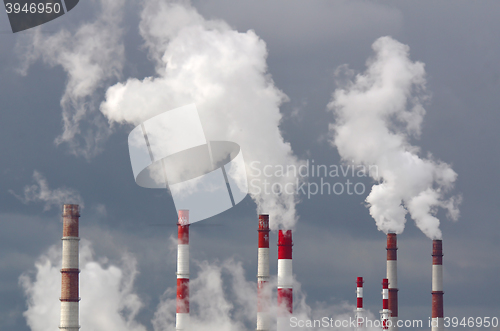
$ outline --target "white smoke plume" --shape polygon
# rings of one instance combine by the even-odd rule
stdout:
[[[122,28],[120,27],[124,0],[100,0],[91,2],[100,4],[96,7],[97,16],[94,21],[83,23],[74,32],[63,29],[57,33],[51,35],[42,32],[41,27],[33,29],[31,33],[26,33],[26,38],[22,38],[17,46],[24,59],[20,70],[21,74],[26,75],[29,68],[36,60],[41,59],[50,66],[61,66],[67,74],[68,78],[65,90],[60,102],[62,109],[63,132],[55,140],[55,144],[67,143],[72,154],[81,155],[89,159],[100,151],[100,143],[110,135],[110,128],[100,114],[95,112],[95,94],[98,89],[104,87],[105,82],[114,77],[118,78],[121,72],[124,60],[124,48],[122,40]],[[92,124],[82,132],[81,123],[85,120]]]
[[[135,258],[124,254],[121,265],[109,264],[105,258],[95,259],[90,242],[82,239],[80,253],[80,295],[82,299],[80,303],[80,324],[88,330],[112,330],[135,331],[146,331],[146,328],[135,321],[135,317],[143,305],[138,295],[134,293],[133,282],[138,273]],[[27,298],[28,309],[23,313],[28,325],[32,331],[49,331],[58,329],[60,316],[60,306],[59,299],[61,291],[61,247],[52,246],[48,251],[39,258],[35,265],[36,273],[34,277],[28,272],[23,273],[19,278],[19,282],[22,287]]]
[[[209,263],[204,261],[197,264],[200,269],[196,278],[190,281],[190,314],[191,326],[192,330],[215,331],[248,331],[255,330],[257,309],[257,283],[245,279],[242,263],[230,259],[220,263]],[[307,321],[322,320],[328,320],[328,330],[354,330],[354,327],[346,326],[335,327],[335,320],[351,322],[354,318],[355,306],[347,303],[331,306],[319,303],[312,309],[306,302],[306,296],[301,290],[300,282],[294,281],[294,316],[297,326],[292,320],[285,330],[325,330],[325,324],[317,324],[306,328]],[[175,314],[176,308],[175,289],[169,288],[165,292],[152,321],[155,331],[175,331]],[[277,299],[274,295],[269,311],[275,330],[276,326]],[[377,320],[368,309],[365,316],[372,321]],[[272,288],[276,288],[276,277],[268,283]],[[372,327],[365,330],[379,330],[380,328]]]
[[[136,320],[137,315],[144,305],[134,289],[134,281],[138,273],[136,260],[128,254],[123,254],[121,263],[117,264],[110,263],[106,257],[95,257],[91,243],[83,238],[80,250],[80,323],[85,329],[98,331],[103,330],[146,331],[146,327]],[[197,276],[190,281],[190,312],[192,329],[207,331],[255,331],[257,304],[257,282],[246,280],[242,263],[233,259],[229,259],[222,262],[195,262],[198,269]],[[27,298],[27,309],[23,314],[31,331],[44,331],[57,330],[60,317],[60,306],[59,299],[61,288],[61,247],[54,245],[45,253],[40,256],[35,264],[36,272],[28,271],[20,275],[19,282]],[[355,331],[349,324],[354,318],[355,306],[345,302],[335,305],[316,303],[313,308],[306,303],[306,295],[301,289],[301,284],[294,280],[294,316],[297,326],[291,325],[285,330],[324,330],[326,320],[330,321],[327,329]],[[163,295],[151,322],[155,331],[175,331],[176,288],[168,288]],[[277,306],[275,290],[269,310],[275,329]],[[372,321],[379,320],[367,309],[364,316]],[[276,289],[276,277],[272,277],[269,283],[270,289]],[[308,328],[306,323],[313,323],[321,319],[323,325],[318,323]],[[345,324],[335,328],[335,320]],[[365,329],[371,331],[379,328],[374,327]]]
[[[109,88],[100,109],[110,122],[137,125],[157,114],[192,103],[196,103],[207,140],[223,140],[238,143],[241,147],[247,167],[254,161],[260,162],[260,169],[266,165],[277,166],[298,165],[299,161],[293,154],[289,143],[285,142],[279,129],[281,118],[279,107],[287,98],[274,84],[267,70],[266,58],[267,52],[265,43],[251,30],[244,32],[235,31],[223,21],[205,19],[187,1],[173,2],[153,0],[146,2],[141,17],[140,30],[152,57],[156,62],[156,75],[140,80],[133,78]],[[289,173],[267,176],[262,172],[254,174],[249,179],[250,193],[258,205],[258,212],[271,213],[271,228],[276,229],[280,223],[287,228],[292,227],[296,221],[295,205],[297,201],[296,178]],[[270,192],[274,183],[275,193]]]
[[[382,231],[399,233],[403,232],[407,213],[415,220],[417,226],[431,239],[438,239],[442,237],[436,212],[440,207],[447,210],[449,218],[456,220],[459,215],[458,206],[461,197],[445,198],[445,194],[453,187],[457,175],[448,164],[434,159],[430,154],[425,158],[419,155],[419,148],[409,144],[410,137],[418,138],[425,113],[423,104],[427,99],[424,64],[420,62],[412,62],[409,57],[409,47],[389,37],[380,37],[372,45],[375,54],[367,63],[366,71],[357,75],[342,86],[336,89],[328,106],[335,116],[335,123],[330,125],[330,131],[333,137],[332,143],[338,150],[343,160],[365,165],[375,165],[379,170],[369,173],[379,183],[374,185],[367,199],[371,216],[375,219],[378,229]]]
[[[79,204],[82,209],[84,206],[84,202],[82,197],[76,190],[69,188],[64,188],[50,189],[47,179],[39,172],[35,170],[33,174],[33,180],[37,183],[35,184],[24,187],[24,196],[18,195],[11,190],[8,191],[25,204],[33,202],[44,202],[44,211],[48,211],[53,207],[60,208],[61,205],[66,204]]]

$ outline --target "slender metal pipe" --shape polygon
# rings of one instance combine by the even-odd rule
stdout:
[[[444,323],[443,294],[443,276],[442,259],[443,255],[442,248],[442,240],[433,240],[433,250],[432,257],[433,255],[432,276],[432,326],[431,324],[432,331],[440,331],[444,330]]]
[[[79,320],[79,265],[79,219],[80,215],[79,210],[79,205],[73,204],[63,204],[63,226],[62,249],[61,289],[61,312],[59,329],[67,331],[76,331],[80,329]]]
[[[388,326],[390,318],[389,303],[389,293],[388,286],[389,282],[387,278],[384,278],[382,283],[383,287],[382,293],[383,301],[383,309],[380,311],[381,315],[382,329],[384,330],[388,330]]]
[[[270,317],[269,313],[270,303],[270,290],[268,282],[270,277],[269,270],[269,215],[265,214],[259,215],[258,234],[258,270],[257,274],[258,286],[257,326],[256,331],[270,331]]]
[[[357,282],[356,280],[357,288],[357,292],[356,290],[357,296],[357,303],[356,314],[357,326],[358,328],[362,328],[364,324],[364,319],[363,298],[363,286],[364,280],[363,282],[363,277],[357,277]]]
[[[178,221],[178,244],[177,267],[177,290],[176,313],[176,330],[181,331],[181,330],[185,331],[189,330],[189,224],[189,210],[179,210]]]
[[[397,325],[398,317],[398,295],[397,272],[397,235],[394,233],[387,233],[387,278],[389,282],[388,288],[389,292],[389,310],[391,323],[389,329],[391,331],[397,331],[398,329]]]
[[[277,283],[278,319],[278,331],[282,330],[287,326],[289,326],[288,319],[293,312],[293,280],[292,257],[292,248],[293,244],[292,239],[292,230],[279,230],[278,239],[278,268]]]

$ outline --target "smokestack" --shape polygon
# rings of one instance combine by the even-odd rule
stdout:
[[[79,205],[71,204],[63,204],[63,226],[62,249],[61,290],[61,316],[59,329],[67,331],[76,331],[80,329],[79,322],[79,241]]]
[[[387,233],[387,278],[389,282],[389,304],[388,308],[390,311],[390,318],[391,322],[389,329],[391,331],[397,331],[398,329],[397,325],[398,317],[398,301],[397,268],[397,235],[394,233]]]
[[[357,277],[357,282],[356,280],[357,286],[357,306],[356,311],[357,327],[359,328],[363,327],[364,318],[363,313],[364,309],[363,308],[363,277]]]
[[[432,278],[432,331],[440,331],[444,330],[443,319],[444,315],[443,302],[443,278],[442,259],[443,255],[442,248],[442,240],[433,240],[433,250],[432,257],[433,255]]]
[[[259,215],[258,236],[258,271],[257,275],[258,283],[258,296],[257,319],[257,331],[266,331],[270,330],[270,318],[269,314],[270,298],[270,288],[268,287],[269,273],[269,215],[262,214]]]
[[[189,210],[179,210],[178,215],[178,244],[177,267],[177,284],[176,319],[176,330],[189,330],[189,224]]]
[[[382,295],[383,297],[383,309],[379,312],[381,313],[382,329],[386,330],[390,327],[388,327],[390,315],[389,306],[389,292],[388,288],[389,282],[387,278],[384,278],[382,283],[383,287]]]
[[[287,319],[293,312],[293,280],[292,257],[292,230],[279,230],[278,239],[278,267],[277,284],[278,288],[277,290],[278,312],[278,330],[282,329],[281,324],[285,325],[289,325]]]

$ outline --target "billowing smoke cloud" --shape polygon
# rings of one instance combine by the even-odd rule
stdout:
[[[101,105],[101,111],[112,122],[137,125],[157,114],[191,103],[196,103],[207,140],[223,140],[238,143],[241,147],[248,170],[251,163],[260,171],[265,165],[276,166],[299,165],[292,152],[290,145],[284,141],[279,128],[281,117],[279,107],[287,98],[274,84],[267,70],[266,58],[267,54],[265,43],[251,30],[243,33],[233,30],[224,21],[204,19],[188,2],[172,3],[164,1],[153,0],[146,2],[141,17],[140,31],[151,54],[156,63],[156,76],[139,80],[134,78],[110,87],[106,94],[106,100]],[[278,175],[253,171],[249,180],[250,193],[258,205],[259,212],[269,213],[273,222],[271,226],[274,230],[281,224],[291,228],[296,221],[295,204],[297,199],[296,190],[296,178],[286,172]]]
[[[145,331],[146,327],[137,321],[137,314],[143,307],[143,303],[135,291],[134,282],[138,272],[136,259],[126,253],[122,256],[121,263],[110,263],[106,256],[95,257],[90,241],[82,239],[80,250],[80,324],[88,330],[108,330]],[[246,280],[242,263],[233,259],[229,259],[222,262],[194,261],[198,270],[197,275],[190,283],[190,311],[192,330],[245,331],[255,330],[257,301],[256,282]],[[19,282],[27,298],[27,309],[23,314],[31,331],[44,331],[57,330],[60,317],[59,297],[61,292],[61,247],[53,245],[46,253],[41,255],[35,264],[36,272],[28,271],[20,275]],[[337,305],[327,305],[323,303],[316,303],[313,308],[306,303],[306,295],[301,289],[301,284],[294,280],[294,319],[286,330],[307,330],[312,331],[325,329],[325,320],[329,323],[327,328],[334,330],[354,330],[353,323],[355,306],[344,302]],[[175,331],[176,288],[168,288],[163,295],[151,322],[155,331]],[[277,300],[275,290],[270,309],[271,321],[276,322]],[[366,318],[376,323],[377,319],[368,309],[365,313]],[[269,284],[272,289],[276,289],[276,277],[272,277]],[[323,321],[311,327],[306,327],[309,321]],[[177,246],[171,237],[172,251]],[[381,328],[373,327],[366,330],[370,331]]]
[[[55,144],[67,143],[72,153],[76,155],[82,155],[88,159],[100,151],[99,143],[105,139],[110,133],[110,128],[100,114],[95,112],[95,94],[98,89],[104,87],[104,83],[111,78],[120,76],[124,60],[124,47],[122,41],[122,28],[120,28],[124,0],[100,0],[95,21],[82,24],[73,32],[64,29],[55,34],[49,35],[42,32],[41,28],[32,29],[20,42],[17,46],[24,59],[20,72],[25,75],[28,69],[38,58],[51,66],[61,66],[67,73],[68,79],[64,93],[60,102],[62,109],[63,131],[55,140]],[[91,125],[86,127],[83,133],[81,125],[83,120],[87,120]]]
[[[257,301],[256,283],[245,279],[243,267],[240,262],[231,259],[223,262],[210,264],[205,261],[197,264],[200,269],[197,277],[190,282],[190,312],[191,326],[192,330],[215,331],[246,331],[255,330]],[[285,330],[323,330],[327,328],[333,330],[354,330],[355,328],[347,324],[354,319],[355,306],[345,303],[339,305],[329,306],[317,303],[313,310],[306,302],[306,296],[301,290],[300,282],[294,281],[294,318]],[[175,289],[169,288],[164,294],[152,321],[155,331],[175,331],[175,314],[176,308]],[[276,304],[277,300],[275,296],[271,303],[270,311],[271,319],[275,323],[277,309]],[[316,320],[324,323],[306,327],[306,322]],[[375,321],[376,319],[370,311],[365,311],[366,318]],[[335,320],[344,321],[344,326],[335,327]],[[270,280],[269,286],[276,288],[276,278]],[[380,330],[374,327],[366,330]]]
[[[426,158],[419,156],[419,147],[412,146],[409,141],[412,137],[418,138],[425,113],[422,103],[427,99],[424,64],[420,62],[412,62],[409,58],[409,47],[389,37],[382,37],[375,41],[372,47],[376,55],[367,62],[367,70],[334,91],[329,107],[335,115],[335,123],[330,125],[330,131],[333,136],[332,144],[336,146],[343,160],[369,166],[374,165],[378,169],[369,173],[379,183],[374,185],[366,201],[380,231],[401,233],[404,229],[407,211],[415,221],[417,226],[430,238],[435,239],[442,236],[439,226],[440,221],[435,215],[439,207],[447,209],[449,218],[456,220],[459,215],[458,206],[461,197],[445,198],[445,194],[452,188],[457,176],[448,164],[436,160],[430,155]]]
[[[80,295],[82,299],[80,303],[80,322],[87,330],[110,330],[143,331],[147,329],[135,321],[135,317],[143,305],[138,295],[134,293],[133,283],[137,273],[136,262],[133,257],[124,254],[121,265],[109,264],[105,258],[95,260],[90,242],[82,239],[80,253]],[[59,297],[61,292],[61,247],[52,246],[47,253],[42,255],[35,264],[36,272],[34,280],[28,271],[20,276],[19,281],[27,298],[28,308],[24,313],[28,325],[32,331],[42,331],[57,330],[59,325],[60,313]]]
[[[76,190],[69,188],[59,188],[51,190],[49,187],[47,180],[42,174],[35,170],[33,174],[33,178],[36,184],[24,187],[24,196],[18,195],[11,190],[8,191],[25,204],[32,202],[44,202],[44,211],[50,210],[53,206],[57,208],[64,204],[79,204],[82,209],[84,206],[84,200]]]

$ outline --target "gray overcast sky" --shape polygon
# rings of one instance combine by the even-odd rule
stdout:
[[[266,43],[268,72],[276,84],[290,99],[281,106],[281,133],[299,158],[313,160],[318,164],[341,164],[339,154],[328,142],[328,124],[333,122],[333,114],[326,110],[336,86],[335,70],[344,63],[357,72],[365,71],[365,61],[374,54],[370,46],[378,37],[389,36],[410,47],[410,59],[424,63],[430,100],[426,104],[421,137],[410,142],[421,148],[421,156],[430,153],[436,158],[451,165],[459,175],[452,193],[463,195],[459,222],[448,221],[443,213],[437,213],[442,221],[445,273],[445,315],[460,317],[500,316],[500,291],[495,285],[500,271],[498,201],[500,194],[498,127],[500,123],[499,95],[500,81],[500,4],[496,1],[302,1],[298,0],[246,1],[192,1],[193,6],[207,19],[222,19],[240,33],[252,29]],[[168,237],[175,234],[176,211],[172,201],[166,192],[144,189],[134,183],[126,142],[131,125],[114,125],[112,134],[99,143],[100,153],[88,159],[71,154],[67,143],[57,145],[53,142],[62,132],[61,100],[68,78],[62,67],[37,59],[23,76],[17,71],[26,53],[19,46],[30,32],[11,33],[6,14],[0,13],[0,330],[30,330],[23,315],[27,308],[27,298],[18,278],[23,274],[36,277],[35,262],[54,245],[59,249],[61,236],[60,207],[57,202],[47,211],[41,201],[22,201],[11,192],[24,197],[25,186],[38,185],[33,175],[35,170],[45,178],[51,190],[78,192],[86,204],[81,219],[81,236],[92,242],[95,257],[103,266],[120,265],[125,251],[136,259],[138,272],[132,292],[138,295],[143,305],[135,319],[149,330],[162,293],[175,285],[175,257]],[[365,276],[365,306],[377,314],[381,308],[380,282],[385,276],[385,235],[378,231],[364,203],[365,195],[330,195],[302,196],[297,208],[298,221],[294,235],[294,273],[314,310],[316,301],[335,306],[344,301],[355,304],[355,276]],[[192,260],[216,262],[231,258],[242,262],[247,281],[256,281],[257,259],[257,216],[255,203],[248,197],[237,207],[192,227],[191,250]],[[430,286],[431,242],[408,217],[405,232],[399,236],[399,318],[428,320],[431,301]],[[124,7],[123,31],[124,61],[121,75],[107,77],[88,100],[98,106],[104,100],[107,87],[132,77],[139,79],[156,75],[154,63],[139,32],[141,5],[128,1]],[[74,30],[99,15],[99,1],[80,2],[70,13],[42,26],[42,39],[63,29]],[[81,122],[82,133],[107,121],[98,110]],[[271,274],[276,274],[276,235],[271,240]],[[201,270],[192,262],[192,279]],[[357,178],[368,186],[371,180]],[[52,302],[58,311],[59,301]],[[169,226],[149,226],[161,223]]]

